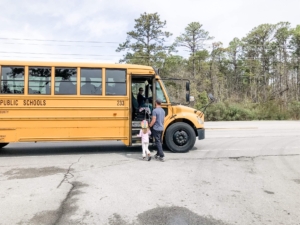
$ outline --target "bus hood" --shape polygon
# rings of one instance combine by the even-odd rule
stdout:
[[[184,114],[194,114],[201,117],[203,116],[203,113],[199,110],[189,107],[182,105],[175,105],[177,106],[173,106],[173,115],[176,114],[180,114],[184,116],[186,115]]]

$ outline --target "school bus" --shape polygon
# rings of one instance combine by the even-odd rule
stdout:
[[[52,62],[0,61],[0,148],[14,142],[80,141],[109,140],[120,140],[127,146],[137,145],[141,142],[136,135],[140,128],[140,124],[143,119],[151,119],[151,111],[157,98],[162,99],[162,107],[166,113],[164,124],[163,142],[167,148],[174,152],[186,152],[193,148],[197,136],[199,140],[205,138],[204,117],[202,112],[186,106],[171,103],[164,84],[156,69],[149,66],[122,64],[116,64]],[[144,96],[149,102],[147,111],[137,103],[136,95],[140,86],[145,90]],[[189,96],[189,81],[186,85],[187,99]]]

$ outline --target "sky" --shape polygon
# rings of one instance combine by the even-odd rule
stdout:
[[[126,40],[127,32],[134,30],[135,21],[142,13],[158,13],[161,19],[167,22],[165,29],[173,34],[168,40],[167,44],[171,44],[184,30],[187,25],[192,22],[198,22],[202,24],[202,28],[215,38],[205,46],[209,49],[212,42],[222,42],[225,48],[234,37],[243,38],[254,28],[265,23],[275,24],[279,22],[290,22],[292,28],[300,24],[300,0],[294,0],[197,0],[149,0],[145,1],[139,0],[45,0],[0,0],[0,12],[0,60],[76,61],[89,62],[102,62],[117,63],[126,52],[116,53],[117,46]],[[177,54],[187,58],[189,52],[179,49]]]

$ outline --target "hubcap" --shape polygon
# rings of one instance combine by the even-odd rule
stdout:
[[[181,146],[185,145],[188,141],[188,135],[185,131],[181,130],[180,131],[176,131],[173,135],[173,140],[175,144]]]

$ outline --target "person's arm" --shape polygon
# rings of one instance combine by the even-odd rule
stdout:
[[[156,121],[156,115],[155,117],[153,114],[152,119],[149,125],[150,128],[153,126]]]
[[[156,119],[156,110],[153,110],[152,115],[153,113],[152,119],[149,125],[150,128],[153,127],[154,123],[155,125]]]
[[[140,130],[139,134],[136,135],[139,137],[143,136],[142,135],[142,130]]]

